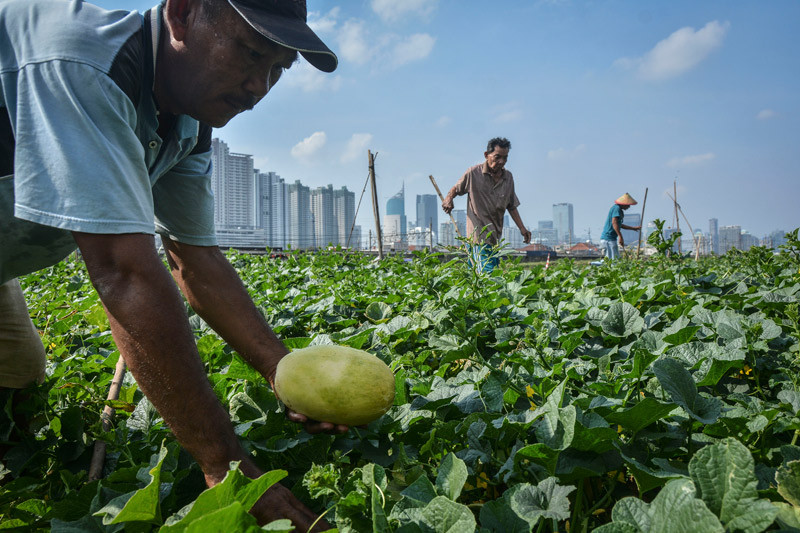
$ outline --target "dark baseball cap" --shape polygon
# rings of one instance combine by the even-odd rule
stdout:
[[[314,67],[325,72],[333,72],[339,63],[337,57],[307,25],[307,9],[305,0],[227,0],[237,12],[256,30],[270,40],[278,44],[297,51]]]

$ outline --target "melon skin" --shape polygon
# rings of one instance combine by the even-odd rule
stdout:
[[[288,408],[316,420],[351,426],[363,425],[373,421],[385,414],[393,404],[395,395],[394,375],[385,363],[370,353],[349,347],[330,345],[317,345],[294,351],[283,357],[278,363],[274,383],[276,394]]]

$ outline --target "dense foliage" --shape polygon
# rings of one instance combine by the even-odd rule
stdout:
[[[290,254],[285,258],[230,254],[230,258],[261,310],[290,348],[332,342],[368,350],[389,364],[396,375],[396,405],[380,420],[342,436],[310,435],[286,419],[264,380],[246,365],[187,307],[214,391],[228,408],[239,436],[268,474],[256,481],[247,480],[233,468],[223,484],[205,493],[201,471],[179,447],[129,375],[124,383],[113,430],[101,432],[100,415],[118,356],[102,308],[79,261],[68,261],[21,280],[49,353],[48,379],[23,402],[28,414],[15,425],[10,420],[12,396],[2,398],[0,437],[8,446],[0,467],[0,527],[59,531],[167,531],[258,530],[245,509],[278,479],[343,532],[493,532],[566,531],[639,532],[800,530],[800,313],[800,248],[789,246],[779,255],[761,248],[697,262],[667,258],[592,266],[561,259],[546,268],[506,261],[490,276],[476,274],[462,259],[444,263],[437,255],[418,254],[412,261],[393,256],[380,262],[356,253]],[[95,439],[108,442],[105,478],[87,483],[86,471]],[[277,522],[268,530],[287,531],[287,523]]]

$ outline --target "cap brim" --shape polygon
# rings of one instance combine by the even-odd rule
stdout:
[[[229,0],[229,2],[244,19],[256,30],[270,40],[282,46],[298,51],[311,65],[324,72],[332,72],[338,67],[338,60],[336,56],[309,27],[305,22],[297,18],[281,16],[268,13]]]

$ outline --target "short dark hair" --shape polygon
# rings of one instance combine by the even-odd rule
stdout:
[[[495,137],[488,141],[487,148],[486,152],[490,153],[493,152],[496,147],[498,147],[502,149],[506,149],[510,150],[511,146],[510,141],[506,138],[500,137]]]
[[[226,1],[212,0],[202,0],[201,2],[203,15],[206,19],[204,20],[213,21],[219,17],[227,3]],[[161,0],[161,5],[162,9],[165,8],[167,0]]]

